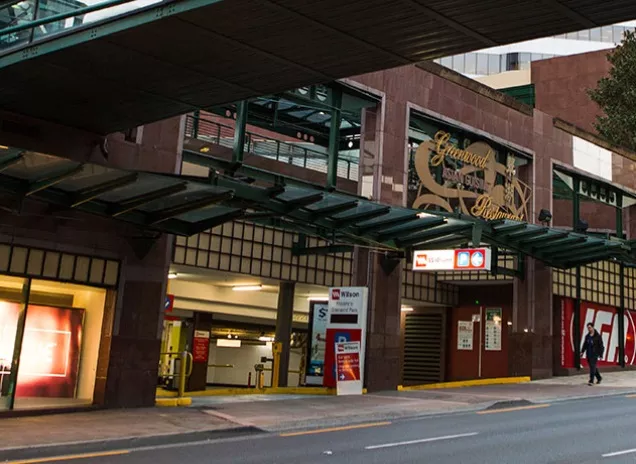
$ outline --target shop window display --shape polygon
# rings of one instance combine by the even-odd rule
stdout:
[[[0,362],[2,366],[2,400],[0,407],[6,409],[53,408],[92,404],[104,312],[106,290],[63,283],[34,280],[28,281],[0,276]]]

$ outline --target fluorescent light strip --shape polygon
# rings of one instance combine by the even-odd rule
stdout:
[[[247,285],[245,286],[236,286],[232,288],[235,291],[258,291],[262,290],[262,285]]]

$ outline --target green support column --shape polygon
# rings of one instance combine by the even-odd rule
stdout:
[[[580,369],[581,365],[580,360],[581,355],[580,351],[581,345],[581,323],[580,318],[581,296],[581,271],[580,266],[576,266],[576,273],[575,288],[576,296],[574,304],[573,326],[574,338],[574,364],[575,368]],[[579,178],[574,178],[573,189],[573,230],[577,227],[580,216]]]
[[[242,100],[237,105],[237,114],[235,124],[233,151],[233,163],[237,166],[242,165],[244,156],[246,135],[246,129],[248,113],[248,100]]]
[[[336,87],[333,91],[332,106],[329,137],[328,157],[327,188],[336,188],[337,184],[337,178],[338,160],[340,136],[342,97],[342,90]]]
[[[619,309],[618,313],[619,345],[619,365],[624,368],[625,366],[625,326],[624,322],[625,306],[625,279],[624,266],[623,262],[620,262],[619,275],[620,280]],[[622,194],[618,192],[617,196],[616,219],[616,236],[620,239],[624,238],[623,235],[623,220],[622,211],[623,201]]]

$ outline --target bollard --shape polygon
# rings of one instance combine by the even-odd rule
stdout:
[[[264,387],[264,383],[265,375],[264,371],[261,371],[259,374],[259,384],[258,388],[261,389],[265,388]]]
[[[179,382],[178,387],[178,397],[182,398],[185,396],[186,376],[186,366],[188,354],[189,352],[185,351],[181,353],[180,358]]]
[[[273,368],[272,375],[272,387],[276,388],[279,387],[280,371],[280,360],[282,352],[282,342],[274,342],[272,348],[273,356],[273,360],[272,364]]]
[[[248,376],[247,387],[250,388],[251,388],[252,373],[250,372],[249,371]]]

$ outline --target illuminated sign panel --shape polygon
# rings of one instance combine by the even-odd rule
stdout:
[[[441,130],[434,129],[431,124],[425,136],[429,138],[419,145],[412,161],[409,184],[409,202],[414,209],[440,209],[451,213],[459,211],[465,214],[486,220],[494,220],[507,219],[526,222],[531,194],[531,189],[519,179],[517,169],[528,162],[525,158],[514,153],[505,147],[489,142],[475,140],[478,136],[449,128]]]
[[[471,249],[426,250],[415,251],[413,257],[413,271],[464,271],[487,270],[491,270],[491,252],[490,248],[473,248]]]

